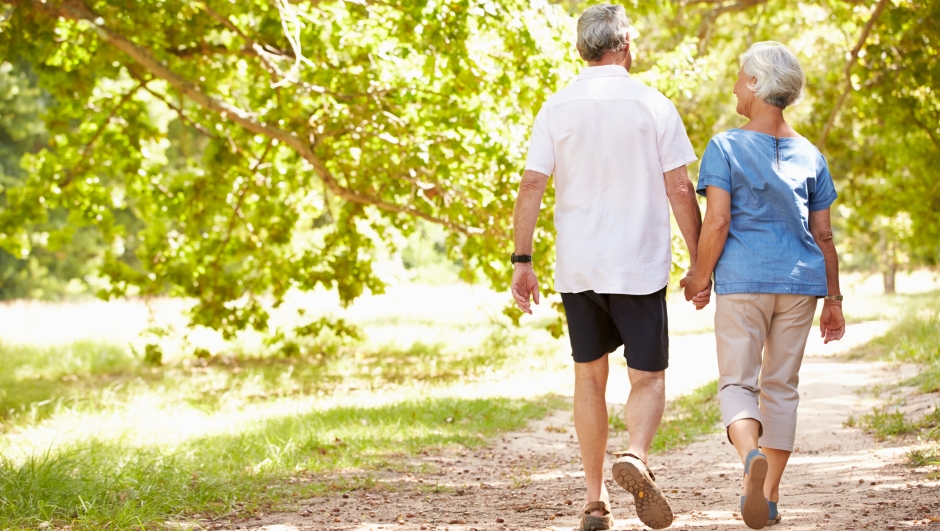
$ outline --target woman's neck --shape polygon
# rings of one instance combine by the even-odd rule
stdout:
[[[758,132],[777,137],[796,137],[800,136],[796,132],[785,120],[783,116],[783,109],[763,102],[755,100],[750,111],[749,122],[740,128],[743,129]]]

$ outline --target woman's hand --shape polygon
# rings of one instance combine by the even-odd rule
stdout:
[[[711,280],[708,278],[702,279],[696,278],[691,269],[686,276],[680,280],[680,287],[683,287],[686,300],[692,302],[697,310],[701,310],[710,302],[711,288]]]
[[[831,341],[836,341],[842,338],[845,332],[845,320],[843,315],[841,301],[824,301],[820,319],[820,329],[821,335],[824,339],[824,345]]]

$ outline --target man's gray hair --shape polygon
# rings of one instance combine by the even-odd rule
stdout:
[[[756,78],[756,82],[748,83],[748,87],[755,92],[755,96],[764,102],[782,109],[794,104],[802,98],[805,84],[805,75],[795,54],[788,47],[778,42],[766,41],[753,44],[741,58],[741,66],[748,77]]]
[[[619,5],[599,4],[587,8],[579,17],[577,27],[577,47],[583,59],[587,61],[598,61],[609,52],[622,52],[628,43],[628,34],[631,29],[630,22],[623,7]]]

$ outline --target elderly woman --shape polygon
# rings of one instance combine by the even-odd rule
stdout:
[[[780,481],[794,444],[797,415],[799,370],[819,297],[824,299],[819,328],[826,343],[842,338],[845,329],[838,274],[838,259],[830,225],[830,206],[837,197],[825,159],[811,142],[798,134],[784,119],[783,110],[801,98],[806,78],[796,57],[787,47],[774,41],[755,44],[743,55],[734,93],[737,98],[736,112],[749,120],[745,126],[718,134],[709,142],[701,163],[697,191],[707,197],[707,210],[700,239],[697,266],[684,282],[686,298],[705,305],[710,296],[710,279],[714,270],[717,301],[715,324],[719,370],[719,402],[728,437],[744,462],[744,494],[740,502],[743,520],[752,530],[779,522],[778,502]]]

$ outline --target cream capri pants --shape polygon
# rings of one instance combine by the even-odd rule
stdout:
[[[797,417],[799,372],[817,303],[817,297],[800,295],[742,293],[738,294],[717,295],[715,322],[718,361],[720,374],[718,398],[725,427],[738,420],[750,418],[761,422],[760,447],[789,451],[793,450]]]

